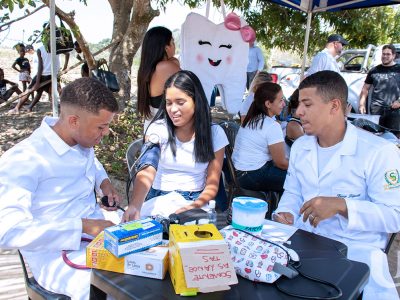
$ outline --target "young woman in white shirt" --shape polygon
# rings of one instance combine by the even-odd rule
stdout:
[[[189,71],[179,71],[166,81],[163,98],[159,110],[150,124],[146,132],[146,136],[158,135],[161,152],[157,170],[152,165],[139,171],[135,179],[132,195],[132,199],[121,221],[126,221],[140,218],[140,211],[145,198],[149,199],[158,196],[174,191],[179,193],[187,200],[194,200],[190,205],[177,209],[177,213],[187,210],[204,206],[217,195],[222,166],[225,146],[229,143],[221,126],[211,124],[211,116],[208,102],[201,84],[197,76]]]
[[[254,100],[240,128],[235,141],[234,149],[232,158],[237,172],[239,182],[242,187],[246,189],[262,191],[271,191],[282,192],[288,166],[288,160],[285,155],[284,140],[283,133],[280,124],[273,117],[280,114],[285,105],[281,87],[277,84],[271,82],[267,82],[260,85],[257,89],[254,96]]]

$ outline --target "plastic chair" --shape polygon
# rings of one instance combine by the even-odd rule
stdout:
[[[233,121],[225,121],[218,124],[224,129],[224,130],[228,138],[229,144],[225,148],[225,159],[227,167],[228,174],[230,178],[225,174],[224,178],[226,183],[228,187],[228,200],[229,204],[228,215],[228,222],[230,222],[231,214],[231,207],[232,201],[234,197],[242,196],[246,196],[261,199],[267,202],[269,207],[267,214],[267,218],[271,219],[272,209],[272,203],[271,199],[267,194],[262,191],[257,191],[245,189],[241,187],[238,180],[236,176],[236,171],[232,159],[233,148],[236,136],[240,126],[239,124]]]
[[[128,203],[129,205],[129,190],[132,183],[133,182],[136,175],[136,171],[134,167],[135,164],[138,157],[143,144],[143,140],[144,139],[140,138],[132,142],[128,147],[128,148],[126,152],[126,161],[128,169],[128,175],[126,183],[126,195]]]
[[[23,257],[19,250],[18,251],[19,256],[21,263],[21,265],[23,270],[26,289],[28,296],[29,299],[36,300],[70,300],[71,298],[65,295],[54,293],[45,289],[37,283],[37,282],[33,276],[29,277],[26,265]]]

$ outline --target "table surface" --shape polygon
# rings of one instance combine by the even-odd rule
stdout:
[[[302,265],[300,270],[317,278],[326,280],[337,285],[342,289],[343,295],[340,299],[356,299],[367,282],[370,270],[366,264],[346,259],[347,247],[342,243],[298,229],[290,239],[292,248],[299,254]],[[128,299],[182,299],[180,295],[176,295],[168,273],[164,280],[160,280],[93,269],[91,283],[95,287],[119,300]],[[204,294],[199,293],[194,299],[206,299],[210,300],[219,299],[257,299],[297,299],[280,292],[274,284],[255,283],[238,276],[239,284],[231,286],[231,290]],[[291,289],[296,286],[303,287],[301,294],[304,294],[305,279],[299,276],[291,280],[282,277],[278,280]],[[305,287],[305,291],[310,290]]]

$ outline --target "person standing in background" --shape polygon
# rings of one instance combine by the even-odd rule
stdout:
[[[348,45],[348,41],[343,38],[340,34],[333,34],[328,37],[326,47],[315,56],[312,61],[310,68],[306,71],[306,76],[309,76],[317,72],[325,70],[329,70],[334,71],[340,73],[340,68],[336,60],[337,56],[341,54],[343,47],[344,46]]]
[[[28,58],[25,57],[26,52],[25,47],[20,47],[19,51],[19,56],[15,61],[12,66],[12,68],[18,72],[19,72],[19,81],[21,81],[23,86],[23,92],[25,91],[27,87],[27,83],[28,83],[32,80],[30,75],[31,69],[30,64]],[[18,65],[19,69],[15,67]]]
[[[169,77],[180,70],[180,65],[178,60],[174,57],[175,53],[175,45],[171,30],[164,27],[159,26],[149,29],[146,33],[141,48],[141,57],[137,80],[137,110],[139,114],[145,118],[144,132],[160,106],[164,89],[164,84]]]
[[[382,115],[391,111],[399,111],[400,105],[400,65],[395,62],[396,50],[394,46],[391,44],[383,46],[381,59],[382,63],[369,71],[360,95],[359,108],[360,113],[363,114],[367,113],[366,102],[372,84],[371,94],[370,113],[374,115]]]
[[[247,90],[249,90],[251,83],[256,75],[261,71],[264,69],[264,65],[265,63],[262,51],[259,47],[255,45],[255,40],[249,42],[249,49],[248,60],[249,60],[247,68],[247,77],[246,86]]]

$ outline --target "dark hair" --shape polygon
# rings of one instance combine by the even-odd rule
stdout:
[[[289,98],[288,111],[290,114],[292,110],[297,109],[297,108],[299,104],[299,89],[296,89]]]
[[[382,47],[382,51],[386,49],[390,49],[393,55],[396,55],[396,49],[394,45],[392,44],[387,44]]]
[[[255,92],[260,85],[265,82],[272,82],[273,80],[272,76],[267,72],[265,71],[260,71],[255,77],[251,84],[250,89],[253,92]]]
[[[96,79],[87,77],[77,79],[64,87],[61,94],[60,99],[61,111],[63,105],[69,105],[77,107],[85,110],[92,113],[98,114],[101,109],[104,109],[111,112],[118,112],[118,104],[113,94],[103,83]]]
[[[137,109],[140,115],[142,115],[146,118],[151,117],[150,104],[150,84],[152,76],[155,71],[157,64],[165,58],[166,54],[165,47],[171,43],[172,37],[172,33],[169,29],[159,26],[149,29],[146,33],[143,40],[141,52],[141,57],[137,80]]]
[[[171,76],[165,83],[163,97],[160,108],[151,123],[155,122],[157,120],[164,119],[167,125],[168,135],[169,133],[168,142],[171,147],[174,157],[176,154],[175,128],[166,111],[166,100],[165,96],[167,88],[174,87],[180,90],[193,99],[195,105],[194,118],[194,130],[195,134],[194,149],[195,162],[209,162],[215,158],[212,139],[210,107],[201,83],[197,76],[192,71],[182,70]]]
[[[348,88],[346,83],[342,76],[338,72],[325,70],[317,72],[305,78],[300,84],[298,89],[301,90],[305,88],[316,88],[317,92],[321,97],[324,102],[328,102],[333,99],[339,99],[342,104],[342,110],[345,114],[347,104],[348,92]]]
[[[258,125],[259,121],[261,121],[260,128],[262,128],[264,121],[265,116],[268,116],[268,110],[265,106],[265,101],[274,102],[277,95],[281,90],[281,88],[278,84],[270,82],[265,82],[258,86],[257,90],[255,91],[253,103],[251,105],[242,125],[243,128],[247,126],[250,128],[255,129]]]

